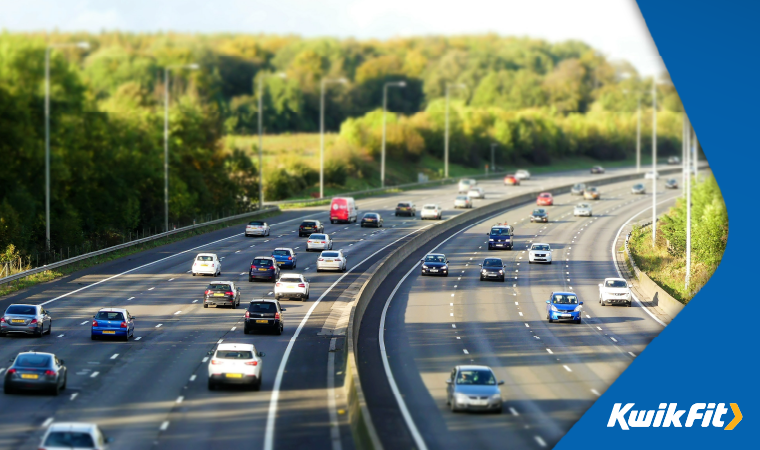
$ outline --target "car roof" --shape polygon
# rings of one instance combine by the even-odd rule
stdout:
[[[212,281],[208,283],[211,284],[234,284],[234,282],[230,281]]]
[[[293,249],[291,248],[278,247],[274,249],[275,251],[278,250],[286,250],[293,251]]]
[[[549,245],[551,244],[545,243],[535,242],[531,245]]]
[[[433,206],[431,207],[436,207],[439,205],[430,203],[428,204],[423,205],[423,209],[425,207]]]
[[[579,295],[574,292],[566,291],[555,291],[557,292],[552,292],[552,295],[572,295],[577,296]]]
[[[41,305],[28,304],[20,303],[16,303],[9,305],[9,307],[12,306],[22,306],[37,307],[41,307]]]
[[[216,254],[214,253],[198,253],[197,256],[216,256]]]
[[[278,301],[274,299],[262,298],[255,298],[251,300],[250,303],[255,303],[253,302],[259,303],[263,302],[272,303],[278,303]]]
[[[98,427],[97,425],[92,423],[76,422],[53,422],[48,428],[49,431],[72,431],[87,432],[91,432],[97,429]]]
[[[445,257],[445,254],[439,253],[430,253],[425,256],[441,256]]]
[[[549,196],[553,195],[549,192],[543,192],[538,195],[543,196],[549,195]]]
[[[281,277],[281,278],[285,278],[293,276],[294,277],[303,277],[303,274],[299,273],[295,273],[287,272],[289,273],[284,273]]]
[[[222,343],[217,346],[217,350],[246,350],[253,351],[254,349],[254,344],[238,343]]]
[[[17,356],[28,354],[35,354],[44,355],[54,357],[56,356],[52,353],[42,352],[30,351],[26,351],[28,352],[20,352]]]
[[[488,370],[493,372],[493,371],[489,366],[481,365],[460,365],[456,367],[460,370]]]
[[[265,255],[267,256],[255,256],[254,259],[272,259],[274,258],[270,255]]]
[[[605,278],[604,282],[609,281],[626,281],[625,279],[621,278],[614,277],[612,278]]]
[[[123,308],[102,308],[97,311],[99,312],[119,312],[126,313],[127,310]]]
[[[343,253],[343,250],[341,249],[335,249],[331,250],[324,250],[320,253],[331,252],[338,252]]]
[[[487,261],[504,261],[500,258],[496,257],[486,257],[488,258],[484,258],[484,262]]]

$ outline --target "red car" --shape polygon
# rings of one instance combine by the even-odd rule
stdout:
[[[553,197],[551,193],[545,192],[540,194],[539,194],[536,205],[541,206],[552,206],[553,204]]]
[[[514,174],[509,174],[505,176],[504,181],[504,185],[520,185],[520,180],[516,178]]]

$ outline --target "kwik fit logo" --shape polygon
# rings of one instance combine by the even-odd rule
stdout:
[[[725,403],[695,403],[689,408],[684,423],[681,423],[682,417],[688,410],[678,409],[677,403],[660,403],[657,410],[634,410],[635,403],[624,404],[615,402],[606,427],[614,427],[618,424],[623,431],[632,428],[659,427],[673,427],[677,428],[684,427],[688,428],[693,426],[710,427],[722,428],[726,430],[733,430],[742,419],[741,411],[736,403],[730,403],[730,407],[734,417],[726,426],[723,418],[729,410],[725,407]]]

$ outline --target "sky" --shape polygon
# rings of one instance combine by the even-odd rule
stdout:
[[[151,32],[168,31],[210,33],[225,32],[281,34],[296,34],[305,37],[332,36],[341,38],[352,37],[359,39],[386,39],[402,36],[475,34],[494,33],[505,36],[525,36],[545,39],[552,42],[573,39],[584,41],[611,59],[630,61],[642,75],[659,75],[665,68],[635,0],[469,0],[465,1],[425,0],[103,0],[0,0],[0,29],[11,31],[108,31]]]

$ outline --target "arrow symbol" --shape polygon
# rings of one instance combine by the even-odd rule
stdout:
[[[738,423],[740,423],[743,417],[737,403],[730,403],[730,406],[733,412],[735,417],[734,418],[724,429],[725,430],[733,430]]]

